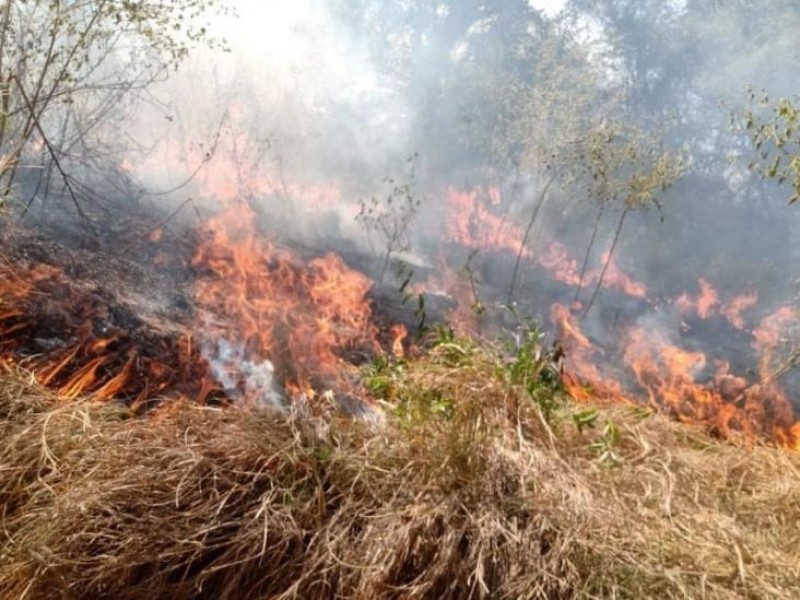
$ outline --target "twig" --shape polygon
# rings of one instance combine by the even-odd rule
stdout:
[[[83,210],[70,182],[70,178],[61,165],[56,152],[48,139],[32,106],[22,84],[16,76],[12,76],[19,89],[24,101],[29,108],[31,117],[35,127],[39,133],[51,157],[56,168],[59,172],[68,191],[71,199],[83,223],[89,231],[96,242],[99,242],[99,238],[95,229],[90,220]]]
[[[10,93],[8,89],[8,82],[5,82],[0,79],[0,149],[3,147],[6,130],[8,126],[8,110],[10,99]],[[0,20],[0,77],[1,79],[4,72],[5,47],[9,29],[11,26],[11,2],[7,2]],[[0,170],[0,176],[4,171]]]
[[[123,247],[119,252],[123,253],[127,252],[139,246],[143,241],[147,239],[155,232],[165,226],[183,210],[183,208],[190,204],[194,207],[195,213],[200,221],[202,221],[202,217],[197,206],[192,197],[190,197],[185,200],[171,213],[163,220],[142,235],[137,237],[135,241]]]
[[[227,116],[227,110],[221,118],[219,125],[212,139],[212,144],[200,163],[185,180],[172,188],[165,190],[154,192],[147,192],[151,196],[165,196],[180,190],[190,183],[197,175],[203,167],[207,165],[213,158],[217,148]]]
[[[738,405],[745,399],[747,392],[757,385],[764,385],[772,383],[796,367],[800,362],[800,350],[795,350],[787,359],[784,363],[771,373],[760,379],[758,383],[748,387],[743,391],[733,400],[733,404]]]
[[[483,304],[480,299],[478,291],[477,283],[475,279],[475,272],[471,265],[471,262],[480,251],[479,247],[471,251],[466,262],[460,271],[467,275],[474,301],[473,306],[480,313],[483,309]]]
[[[514,289],[516,285],[523,252],[527,245],[530,234],[542,206],[547,193],[550,187],[554,183],[556,177],[555,173],[553,173],[541,192],[537,203],[528,224],[517,254],[507,297],[507,304],[511,304],[513,299]]]
[[[604,264],[592,295],[581,317],[581,319],[585,318],[592,307],[601,287],[610,264],[615,250],[619,240],[625,219],[630,209],[625,208],[622,213],[619,220],[608,256]]]
[[[574,301],[577,302],[582,288],[592,249],[593,249],[606,204],[601,202],[599,211],[596,219],[594,225],[591,237],[587,247],[579,278],[578,285],[576,289]]]

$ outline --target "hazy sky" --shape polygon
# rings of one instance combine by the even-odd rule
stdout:
[[[564,5],[566,0],[529,0],[531,5],[544,12],[549,15],[557,13]]]
[[[290,2],[254,2],[250,0],[233,0],[240,18],[225,24],[226,34],[235,44],[246,43],[253,50],[260,50],[273,56],[281,56],[290,60],[297,57],[303,45],[303,41],[298,40],[298,30],[302,29],[304,33],[311,33],[309,29],[324,29],[328,20],[325,10],[326,1],[322,0],[294,0]],[[551,15],[557,13],[563,6],[566,0],[529,0],[531,5]]]
[[[327,8],[329,3],[325,0],[294,0],[290,2],[254,2],[250,0],[231,0],[238,13],[238,18],[226,18],[215,24],[215,30],[227,38],[234,50],[236,64],[269,65],[273,76],[285,75],[290,79],[302,78],[301,72],[316,71],[315,79],[322,71],[329,77],[351,86],[365,88],[374,84],[374,75],[371,68],[358,57],[352,54],[354,48],[345,46],[344,41],[339,37]],[[563,6],[566,0],[529,0],[530,4],[550,15],[557,13]]]

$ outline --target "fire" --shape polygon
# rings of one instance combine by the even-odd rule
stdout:
[[[719,305],[719,297],[717,291],[704,279],[699,279],[700,292],[697,301],[697,310],[698,316],[702,319],[708,319],[713,308]]]
[[[592,397],[619,403],[629,403],[639,395],[637,388],[645,392],[649,404],[655,408],[669,413],[682,422],[702,424],[721,437],[751,444],[764,437],[773,439],[785,447],[800,448],[800,421],[795,421],[791,403],[785,394],[765,372],[765,365],[761,366],[761,382],[751,385],[743,378],[730,374],[728,364],[723,361],[717,363],[713,374],[706,374],[710,362],[702,352],[686,350],[675,345],[661,332],[640,327],[631,327],[621,339],[620,358],[629,371],[628,377],[610,377],[604,373],[612,372],[608,354],[599,350],[580,329],[565,306],[555,304],[551,315],[568,356],[566,366],[568,370],[565,381],[568,390],[578,401]],[[794,312],[783,308],[763,321],[761,328],[755,333],[755,345],[763,350],[762,361],[771,362],[774,345],[789,322],[796,322]],[[629,381],[626,387],[620,381]]]
[[[701,351],[681,347],[678,330],[671,332],[614,322],[614,342],[601,348],[596,346],[573,315],[580,315],[584,307],[577,305],[572,309],[558,302],[552,305],[550,314],[557,338],[565,350],[564,383],[571,395],[579,401],[592,399],[615,403],[637,404],[643,396],[648,404],[684,422],[702,424],[721,437],[749,444],[766,437],[788,447],[800,446],[800,423],[795,420],[791,402],[777,384],[776,372],[780,370],[775,349],[781,342],[780,333],[796,321],[797,315],[782,310],[764,320],[752,333],[759,358],[759,378],[755,381],[730,373],[730,365],[720,360],[711,360]],[[581,275],[577,256],[559,242],[550,242],[542,253],[535,253],[526,246],[522,229],[495,213],[503,201],[498,190],[457,191],[448,189],[448,239],[465,247],[518,255],[528,263],[542,267],[552,280],[574,287],[596,286],[602,275],[602,287],[645,301],[657,312],[660,303],[648,299],[648,287],[620,269],[615,259],[606,252],[594,266]],[[708,279],[699,278],[694,293],[685,293],[670,302],[684,316],[693,315],[704,321],[719,315],[736,330],[748,333],[745,313],[757,304],[758,294],[753,290],[726,301]],[[445,274],[453,272],[444,264],[435,280],[439,283],[451,281],[445,288],[460,303],[450,318],[465,331],[480,331],[465,310],[472,296],[462,280]]]
[[[760,354],[759,367],[759,373],[762,379],[772,379],[774,375],[782,369],[782,353],[778,350],[787,348],[790,354],[797,353],[797,348],[791,348],[792,343],[797,344],[798,334],[798,315],[794,308],[786,306],[781,308],[764,318],[759,325],[753,332],[753,348]]]
[[[94,292],[72,282],[59,268],[44,263],[30,267],[13,269],[7,265],[0,269],[0,360],[18,363],[32,370],[43,384],[56,388],[63,398],[70,399],[89,394],[98,399],[125,398],[134,408],[170,388],[177,394],[190,393],[195,381],[204,381],[206,374],[199,356],[184,342],[190,334],[174,332],[164,336],[138,340],[129,332],[117,326],[127,316],[110,312],[101,297]]]
[[[552,319],[559,328],[559,337],[567,351],[574,355],[583,350],[591,349],[592,345],[588,338],[581,332],[577,325],[573,323],[569,309],[565,306],[560,304],[554,304],[551,310]]]
[[[220,360],[220,339],[236,349],[237,363],[263,364],[268,360],[273,366],[278,386],[310,394],[315,390],[332,388],[345,393],[352,391],[356,377],[352,363],[343,359],[345,355],[370,355],[380,351],[367,295],[372,283],[366,276],[347,267],[338,256],[331,254],[303,261],[257,236],[254,213],[244,205],[229,209],[209,221],[204,237],[192,260],[192,266],[201,274],[196,287],[197,302],[205,321],[204,334],[211,346],[207,356],[212,362]],[[251,390],[244,399],[253,400],[264,390]],[[226,367],[229,371],[236,368],[235,363]],[[235,380],[243,374],[231,373]],[[233,387],[241,388],[241,381]]]
[[[641,328],[634,328],[629,333],[623,361],[631,368],[639,386],[645,390],[652,405],[667,410],[681,421],[704,424],[727,439],[740,435],[746,441],[753,442],[758,432],[758,424],[740,409],[729,402],[725,402],[719,392],[710,387],[697,384],[695,380],[708,363],[705,355],[699,352],[686,351],[671,344],[660,336],[654,336]]]
[[[565,247],[557,242],[553,242],[547,249],[538,259],[539,264],[549,271],[554,279],[568,285],[577,286],[581,285],[581,281],[580,274],[578,270],[577,260],[570,257]]]
[[[403,324],[395,324],[390,327],[390,332],[392,336],[391,351],[393,356],[397,358],[403,358],[405,354],[403,343],[408,338],[408,330]]]
[[[682,314],[687,315],[693,312],[702,320],[706,320],[710,318],[721,305],[718,291],[706,280],[701,277],[698,281],[698,293],[695,298],[686,293],[682,294],[674,301],[674,305],[680,310]],[[737,315],[736,310],[742,310],[747,306],[743,306],[739,309],[736,306],[728,305],[727,309],[732,310],[731,314],[735,319]]]
[[[758,294],[756,290],[739,295],[734,298],[723,307],[721,311],[727,320],[736,328],[742,330],[746,327],[745,321],[742,313],[748,309],[756,305],[758,300]]]
[[[547,271],[553,279],[571,286],[586,286],[594,284],[600,280],[601,273],[605,270],[602,286],[638,298],[646,298],[648,289],[645,284],[635,281],[621,270],[608,251],[602,255],[600,267],[581,276],[577,261],[562,244],[556,241],[549,243],[544,251],[536,254],[528,246],[523,229],[504,217],[497,215],[491,210],[502,204],[502,193],[495,186],[484,189],[480,188],[470,191],[460,191],[450,187],[447,192],[446,229],[447,239],[470,248],[477,248],[487,251],[509,252],[534,262]]]
[[[160,396],[199,402],[234,400],[284,403],[290,395],[302,393],[308,398],[329,389],[341,394],[358,393],[356,365],[381,352],[367,294],[373,281],[348,267],[337,255],[302,257],[271,244],[257,234],[254,214],[247,207],[237,205],[209,220],[204,230],[196,235],[197,247],[179,269],[193,271],[195,302],[184,311],[185,322],[146,321],[144,305],[124,305],[114,294],[73,280],[58,267],[41,264],[29,268],[0,266],[0,358],[32,369],[42,383],[57,389],[62,398],[71,399],[88,394],[100,399],[120,398],[135,408],[145,407]],[[156,259],[162,255],[163,234],[153,237],[150,230],[144,238],[157,247],[149,253]],[[401,357],[406,332],[394,329],[394,353]],[[174,266],[174,257],[164,267]]]
[[[646,285],[640,282],[637,282],[620,270],[613,257],[607,251],[602,258],[602,264],[607,264],[605,275],[603,277],[603,285],[610,289],[615,289],[633,297],[642,298],[646,298],[648,290]],[[596,281],[599,279],[601,270],[589,275],[588,281]]]
[[[694,298],[685,292],[674,301],[674,305],[685,315],[693,313],[702,320],[706,320],[719,313],[736,329],[743,330],[747,328],[743,313],[757,304],[758,294],[755,289],[736,296],[727,302],[723,302],[718,291],[706,279],[700,278],[698,282],[699,293]]]
[[[556,328],[556,334],[566,354],[564,380],[565,386],[572,397],[579,401],[599,400],[605,402],[635,405],[636,401],[626,395],[618,381],[602,375],[598,366],[603,356],[603,352],[592,344],[588,337],[583,334],[573,318],[569,308],[564,305],[556,303],[551,308],[551,318]]]
[[[486,204],[498,205],[503,197],[497,188],[477,189],[470,191],[460,191],[452,187],[447,190],[446,215],[445,221],[447,239],[474,248],[503,251],[522,252],[523,256],[529,256],[528,249],[523,247],[523,230],[508,220],[493,213]]]
[[[260,234],[256,216],[249,203],[231,199],[243,196],[219,170],[207,170],[199,179],[208,195],[228,199],[227,208],[190,234],[193,246],[176,259],[166,228],[148,229],[144,234],[152,261],[165,271],[178,265],[191,276],[191,294],[183,321],[157,333],[139,333],[137,306],[111,307],[102,292],[73,281],[60,268],[43,264],[14,268],[0,264],[0,359],[20,362],[68,400],[88,393],[100,398],[119,398],[136,407],[149,406],[153,399],[164,396],[204,403],[234,401],[283,405],[295,399],[336,396],[371,406],[359,386],[357,365],[385,350],[400,359],[408,349],[408,330],[396,324],[379,333],[368,297],[374,281],[350,267],[338,255],[293,251]],[[729,324],[741,338],[752,334],[752,348],[758,356],[758,378],[733,373],[730,364],[682,341],[682,332],[634,324],[642,312],[625,322],[625,311],[658,310],[659,304],[648,299],[648,287],[623,271],[607,253],[582,276],[577,255],[559,242],[549,242],[542,253],[527,247],[524,229],[500,215],[504,200],[499,189],[491,186],[470,191],[447,188],[445,211],[448,216],[445,239],[462,259],[464,247],[498,252],[507,260],[519,259],[539,270],[536,278],[550,278],[558,295],[545,296],[557,337],[566,354],[563,379],[567,390],[579,401],[596,400],[634,405],[644,401],[684,422],[702,424],[720,436],[750,444],[766,437],[786,447],[800,448],[800,423],[795,420],[791,402],[778,380],[800,360],[800,324],[797,312],[786,306],[767,316],[750,332],[747,321],[756,314],[758,294],[753,290],[726,301],[705,277],[698,280],[697,289],[670,302],[667,317],[693,314],[713,327]],[[489,335],[504,325],[481,288],[480,273],[448,265],[448,245],[443,245],[438,273],[429,276],[428,284],[446,289],[458,304],[450,318],[463,329]],[[611,316],[614,326],[603,347],[596,345],[597,329],[583,331],[578,317],[586,308],[578,303],[571,307],[557,301],[573,288],[596,285],[603,275],[603,287],[646,302],[633,302]],[[281,193],[296,195],[309,208],[340,204],[339,188],[332,184],[298,186],[282,182]],[[244,173],[248,189],[264,192],[271,182]],[[413,282],[410,289],[422,292],[425,287]]]

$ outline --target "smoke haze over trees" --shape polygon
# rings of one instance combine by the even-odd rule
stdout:
[[[199,44],[220,45],[220,40],[210,36],[202,16],[216,6],[212,0],[191,0],[187,2],[132,2],[109,0],[34,2],[7,0],[0,9],[0,184],[2,196],[27,209],[38,199],[44,201],[53,194],[71,203],[91,232],[92,228],[86,205],[102,209],[102,191],[96,182],[112,183],[109,174],[131,148],[120,140],[130,137],[130,112],[153,84],[162,80],[187,57],[190,48]]]
[[[765,285],[782,300],[791,294],[798,252],[790,234],[797,216],[783,208],[784,192],[747,171],[754,150],[747,136],[731,127],[730,115],[747,105],[749,85],[776,95],[794,95],[798,47],[793,39],[800,10],[793,2],[775,0],[762,4],[732,1],[640,2],[613,0],[567,2],[560,13],[542,13],[525,0],[467,2],[365,0],[357,2],[304,2],[288,14],[280,9],[239,7],[244,20],[269,20],[268,51],[257,51],[244,35],[223,67],[189,66],[190,79],[204,78],[202,89],[192,88],[195,111],[176,101],[188,132],[200,139],[214,130],[220,111],[235,97],[238,127],[260,141],[260,167],[291,180],[333,179],[355,197],[367,198],[379,193],[382,179],[400,174],[407,156],[420,153],[416,185],[429,189],[456,186],[498,185],[505,191],[502,212],[525,224],[552,172],[557,174],[550,200],[540,212],[546,236],[566,235],[577,248],[587,246],[596,214],[598,191],[590,158],[625,153],[626,140],[636,139],[651,154],[646,167],[651,173],[659,157],[670,156],[673,172],[679,158],[683,166],[672,187],[654,196],[653,210],[630,215],[620,242],[621,258],[657,291],[692,286],[697,275],[711,263],[719,286]],[[607,245],[625,206],[610,202],[597,236]],[[726,260],[733,248],[752,249],[736,261]],[[611,175],[622,185],[633,174],[617,171]],[[438,217],[435,200],[427,205],[430,220]]]
[[[800,0],[3,0],[0,8],[0,597],[101,598],[613,598],[795,599],[800,585],[800,116]]]
[[[65,176],[53,177],[52,155],[26,110],[5,48],[3,70],[5,179],[21,206],[54,195],[61,205],[90,206],[102,197],[129,195],[130,202],[176,209],[189,199],[214,208],[222,188],[245,200],[277,229],[365,240],[356,218],[360,207],[388,200],[387,179],[403,188],[408,156],[416,156],[411,196],[421,199],[407,245],[415,260],[428,263],[435,258],[431,240],[436,241],[448,218],[443,205],[447,193],[499,190],[487,214],[524,230],[526,249],[510,252],[501,269],[488,269],[514,301],[528,269],[522,255],[540,253],[556,240],[566,245],[582,274],[606,268],[610,251],[624,270],[646,284],[653,299],[696,290],[698,277],[706,277],[726,296],[757,289],[765,313],[793,299],[800,274],[800,248],[792,234],[800,216],[786,208],[787,190],[747,168],[758,154],[740,118],[749,104],[748,85],[777,97],[796,95],[800,6],[788,0],[754,3],[735,0],[569,0],[558,7],[522,0],[304,0],[292,4],[233,2],[240,18],[215,17],[210,33],[229,39],[229,54],[197,49],[165,83],[160,76],[186,53],[185,36],[137,29],[135,17],[125,31],[101,29],[76,71],[78,83],[91,75],[90,94],[73,82],[62,93],[72,103],[53,105],[43,131],[64,162]],[[295,204],[298,186],[318,188],[318,193],[339,205],[325,217],[303,214]],[[129,39],[140,41],[102,62],[99,47]],[[135,106],[116,101],[124,90],[147,100]],[[578,296],[585,305],[595,296],[590,288]],[[18,25],[6,18],[6,35]],[[479,254],[472,266],[487,268]]]

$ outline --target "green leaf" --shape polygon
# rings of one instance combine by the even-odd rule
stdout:
[[[587,428],[591,428],[595,426],[599,415],[599,413],[597,409],[592,408],[573,414],[572,418],[580,433]]]
[[[608,422],[605,427],[603,431],[603,436],[609,446],[614,446],[618,444],[620,440],[621,436],[618,426],[612,422]]]

